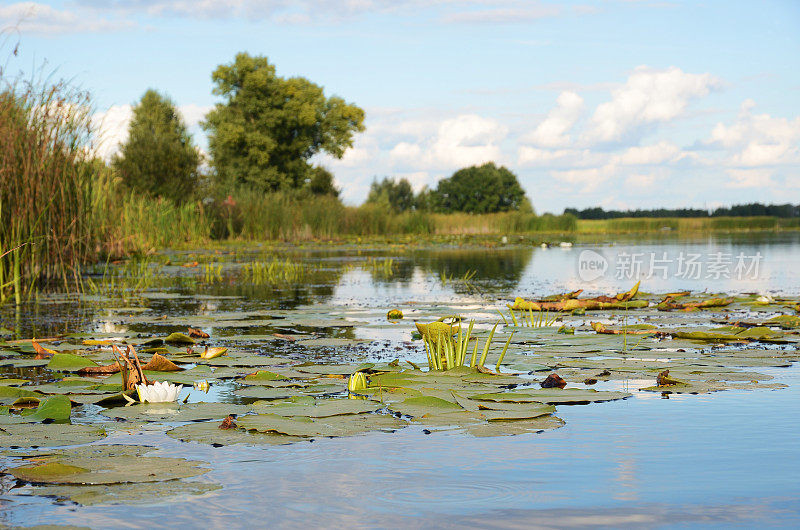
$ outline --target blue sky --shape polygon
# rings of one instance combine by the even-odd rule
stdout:
[[[101,152],[108,157],[125,137],[130,108],[149,86],[168,94],[180,107],[201,149],[207,145],[198,123],[214,102],[210,74],[218,64],[231,62],[238,51],[267,56],[283,76],[304,76],[367,110],[366,129],[341,161],[320,156],[319,161],[333,171],[347,203],[361,203],[374,176],[407,177],[416,187],[431,186],[458,168],[493,160],[517,173],[538,211],[560,212],[565,207],[703,207],[746,202],[800,202],[800,1],[733,2],[625,1],[531,2],[512,0],[319,0],[82,0],[20,3],[0,2],[0,28],[17,24],[20,53],[11,66],[21,70],[43,61],[93,93],[102,130]]]

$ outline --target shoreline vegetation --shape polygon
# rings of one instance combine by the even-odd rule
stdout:
[[[353,143],[353,135],[363,130],[364,111],[337,97],[325,97],[322,87],[302,78],[280,78],[266,58],[239,54],[233,64],[220,66],[214,73],[215,93],[225,99],[205,118],[204,127],[209,130],[211,158],[205,172],[200,171],[200,156],[170,98],[149,89],[135,109],[128,140],[111,162],[98,158],[91,95],[51,76],[10,75],[0,67],[0,304],[11,298],[18,304],[44,285],[84,291],[84,266],[149,254],[161,249],[209,245],[214,241],[288,242],[349,241],[358,238],[385,237],[410,242],[446,237],[540,235],[542,240],[575,236],[647,233],[697,233],[800,230],[800,220],[792,206],[774,216],[645,217],[640,210],[634,218],[619,217],[618,212],[587,211],[537,215],[512,171],[490,162],[456,171],[433,189],[423,188],[416,196],[406,179],[374,181],[367,201],[358,207],[342,204],[331,171],[311,164],[312,155],[324,151],[340,158]],[[243,101],[257,110],[262,122],[257,128],[240,114]],[[277,105],[265,96],[276,90],[286,92],[285,105]],[[242,75],[254,80],[244,89],[235,81]],[[301,114],[314,117],[311,123],[295,123]],[[615,218],[584,219],[601,214]],[[733,208],[731,214],[750,213]]]

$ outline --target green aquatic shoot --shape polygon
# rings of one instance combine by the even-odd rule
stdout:
[[[515,332],[516,331],[512,331],[512,332],[505,344],[497,363],[495,371],[499,373],[502,362]]]
[[[499,321],[495,323],[495,324],[490,333],[489,337],[488,337],[481,356],[478,365],[479,367],[483,367],[491,345],[496,329],[499,325]]]
[[[515,314],[513,308],[511,304],[506,304],[509,309],[511,316],[513,322],[515,327],[519,327],[519,325]]]

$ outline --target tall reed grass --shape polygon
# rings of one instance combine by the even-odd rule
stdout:
[[[13,288],[17,302],[37,279],[56,280],[66,285],[80,282],[79,266],[93,251],[93,238],[89,212],[91,207],[91,175],[87,161],[91,147],[91,109],[88,95],[62,82],[50,83],[33,79],[9,79],[0,74],[0,254],[6,254],[0,261],[0,286]],[[0,287],[0,301],[4,298],[6,289]]]
[[[573,232],[576,228],[576,220],[572,215],[559,216],[512,212],[476,215],[468,214],[437,214],[417,211],[396,213],[378,205],[366,204],[356,207],[345,206],[335,197],[282,192],[267,194],[245,189],[239,191],[224,201],[218,201],[213,215],[216,219],[213,232],[217,238],[236,238],[248,240],[294,240],[333,239],[345,236],[427,235],[501,234],[535,232]]]

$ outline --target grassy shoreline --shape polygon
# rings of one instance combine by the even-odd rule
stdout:
[[[684,233],[722,233],[764,231],[800,230],[800,219],[792,218],[762,217],[709,217],[705,218],[625,218],[601,220],[578,220],[576,234],[617,234],[671,232]]]

